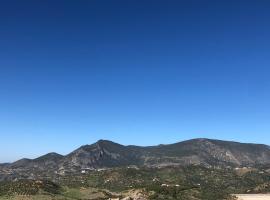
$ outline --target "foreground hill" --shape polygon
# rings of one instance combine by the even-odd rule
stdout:
[[[84,169],[90,170],[94,169],[129,166],[133,165],[140,166],[154,167],[177,166],[200,165],[207,167],[252,167],[270,164],[270,147],[266,145],[256,144],[248,144],[235,142],[215,140],[205,139],[194,139],[173,144],[144,147],[136,146],[126,146],[105,140],[100,140],[94,144],[82,146],[69,154],[65,156],[54,153],[50,153],[35,159],[22,159],[10,164],[0,165],[0,180],[11,179],[22,175],[28,178],[39,176],[44,177],[44,176],[53,177],[60,174],[80,172]]]
[[[106,200],[110,199],[127,200],[222,200],[236,200],[229,194],[239,194],[270,193],[270,171],[266,169],[246,168],[239,168],[235,169],[227,168],[209,168],[202,166],[191,166],[178,166],[158,168],[138,167],[117,167],[104,170],[93,170],[83,174],[79,173],[68,174],[64,175],[53,181],[44,179],[4,181],[0,182],[0,199],[5,199],[44,200]]]

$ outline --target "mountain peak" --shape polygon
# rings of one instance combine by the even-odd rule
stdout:
[[[43,161],[52,159],[53,160],[60,159],[64,157],[63,155],[53,152],[49,153],[48,153],[33,160],[36,161]]]
[[[69,154],[65,156],[52,152],[33,160],[25,159],[16,162],[11,166],[20,167],[26,166],[31,167],[38,165],[42,168],[49,166],[54,169],[57,169],[63,167],[67,170],[73,170],[84,167],[91,168],[114,167],[133,165],[144,166],[154,166],[181,165],[200,164],[206,166],[253,166],[259,164],[263,165],[270,164],[270,147],[265,145],[251,144],[202,138],[197,138],[190,140],[184,141],[172,144],[160,145],[147,147],[135,146],[130,145],[126,146],[107,140],[102,139],[93,144],[82,146]]]
[[[117,143],[109,140],[108,140],[101,139],[97,141],[96,144],[102,144],[104,145],[109,144],[114,144],[121,145]]]

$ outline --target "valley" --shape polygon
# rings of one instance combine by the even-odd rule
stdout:
[[[268,146],[257,144],[250,144],[204,139],[195,139],[169,145],[161,145],[149,147],[125,146],[109,141],[101,140],[94,144],[83,146],[65,156],[54,153],[50,153],[35,159],[22,159],[13,163],[0,166],[0,199],[59,199],[105,200],[109,199],[130,200],[162,200],[166,199],[193,200],[230,200],[235,199],[232,194],[266,194],[270,192],[270,150]],[[243,199],[252,198],[252,196],[238,196]]]

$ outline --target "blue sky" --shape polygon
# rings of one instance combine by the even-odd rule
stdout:
[[[33,158],[51,151],[65,154],[84,144],[90,144],[99,139],[107,139],[124,144],[150,145],[171,143],[187,139],[202,137],[270,144],[270,67],[270,1],[253,1],[241,0],[207,1],[192,0],[180,1],[141,1],[104,1],[97,0],[87,1],[62,1],[58,0],[44,1],[29,0],[23,1],[6,0],[0,2],[0,162],[9,162],[24,157]]]

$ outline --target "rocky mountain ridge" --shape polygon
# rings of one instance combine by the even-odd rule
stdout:
[[[173,144],[143,147],[130,145],[126,146],[106,140],[100,140],[93,144],[82,146],[69,154],[65,156],[55,153],[50,153],[35,159],[22,159],[11,164],[0,165],[0,177],[5,177],[16,176],[16,174],[29,174],[34,176],[37,174],[41,176],[52,176],[67,173],[71,173],[80,172],[83,168],[88,170],[95,169],[117,167],[129,166],[133,165],[138,166],[156,167],[173,166],[200,165],[208,167],[232,167],[265,165],[270,164],[270,146],[259,144],[250,144],[200,138],[185,141]]]

